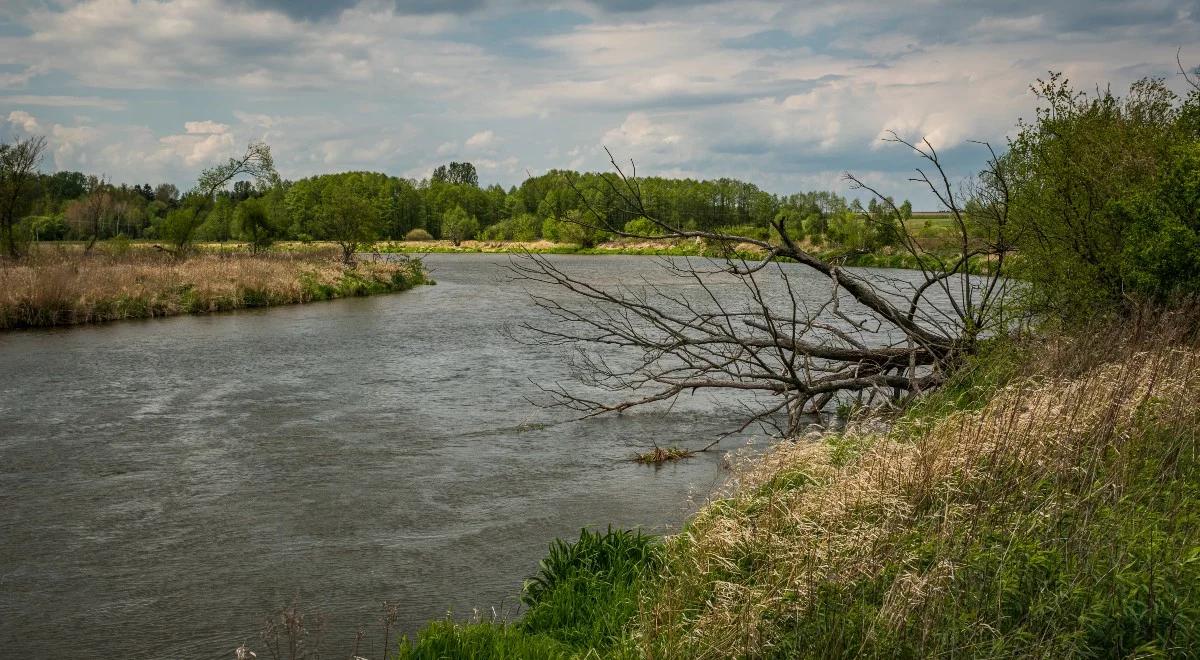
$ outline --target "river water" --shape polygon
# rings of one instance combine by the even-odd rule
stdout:
[[[658,444],[706,442],[730,424],[716,400],[696,396],[672,408],[573,422],[569,411],[537,407],[538,386],[570,378],[564,349],[515,342],[504,329],[541,317],[522,285],[506,278],[504,255],[435,255],[427,258],[438,284],[400,294],[225,314],[0,335],[0,657],[228,658],[243,640],[266,657],[257,637],[264,615],[296,599],[327,614],[327,648],[348,649],[357,623],[371,625],[363,655],[379,657],[375,627],[382,600],[399,603],[398,629],[410,633],[430,618],[514,609],[522,579],[532,573],[552,538],[574,536],[582,526],[639,527],[669,534],[723,478],[721,454],[711,453],[656,469],[628,461],[633,452]],[[559,257],[554,261],[593,282],[648,281],[670,288],[688,286],[649,257]],[[827,292],[824,282],[800,273],[794,286]],[[726,449],[756,439],[745,434],[723,441]]]

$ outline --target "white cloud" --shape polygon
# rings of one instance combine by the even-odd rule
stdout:
[[[469,148],[485,148],[490,147],[496,144],[497,138],[492,130],[485,130],[474,134],[465,141],[465,146]]]
[[[27,112],[23,111],[12,111],[8,116],[8,122],[18,127],[27,134],[40,133],[42,129],[36,118]]]
[[[230,129],[228,125],[209,120],[204,121],[190,121],[184,123],[185,132],[190,135],[219,135],[228,133]]]
[[[57,143],[55,162],[137,179],[191,181],[200,168],[259,138],[271,143],[283,176],[294,178],[337,169],[371,169],[416,175],[442,160],[468,158],[507,185],[524,176],[515,166],[607,168],[599,143],[611,146],[619,158],[634,158],[646,174],[736,176],[784,191],[830,181],[827,173],[850,169],[901,182],[912,163],[900,151],[878,148],[888,129],[953,150],[976,138],[1000,142],[1019,116],[1029,116],[1034,103],[1026,85],[1048,69],[1066,71],[1081,88],[1110,81],[1117,90],[1141,75],[1173,72],[1174,44],[1200,55],[1199,16],[1179,0],[1138,3],[1007,3],[984,8],[932,0],[905,7],[860,0],[837,3],[721,0],[697,6],[672,1],[637,12],[609,11],[589,0],[563,0],[553,5],[585,17],[559,27],[532,26],[518,37],[495,31],[496,18],[511,19],[512,6],[492,2],[473,14],[402,15],[385,9],[387,2],[368,2],[320,20],[302,21],[237,0],[85,0],[39,4],[18,18],[30,35],[0,37],[0,87],[20,85],[23,93],[0,96],[0,113],[16,131],[30,121]],[[124,111],[97,121],[69,116],[72,106]]]

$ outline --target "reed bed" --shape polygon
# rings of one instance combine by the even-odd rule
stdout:
[[[1196,452],[1200,419],[1200,357],[1194,315],[1010,349],[1015,355],[988,358],[985,373],[971,373],[882,431],[878,423],[863,423],[826,442],[787,442],[765,455],[740,464],[731,485],[667,543],[661,576],[632,625],[644,656],[691,658],[772,657],[900,657],[1195,656],[1200,648],[1200,465]]]
[[[0,329],[44,327],[233,310],[243,308],[302,303],[341,297],[405,290],[426,281],[419,262],[361,263],[352,268],[339,264],[330,253],[279,254],[273,253],[260,255],[199,253],[183,261],[144,248],[86,255],[79,249],[46,249],[21,262],[0,264]]]

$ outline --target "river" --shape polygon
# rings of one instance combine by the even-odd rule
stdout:
[[[523,578],[532,573],[552,538],[576,536],[581,526],[639,527],[669,534],[724,477],[721,453],[710,453],[655,469],[629,462],[630,455],[653,445],[704,442],[729,425],[729,414],[703,396],[660,410],[575,421],[567,410],[535,407],[536,385],[569,379],[564,350],[513,341],[503,329],[540,316],[522,285],[505,278],[506,255],[435,255],[427,258],[438,284],[399,294],[270,309],[0,335],[0,657],[229,658],[243,640],[267,657],[256,638],[264,616],[295,599],[328,615],[327,648],[348,649],[356,623],[368,624],[373,636],[382,600],[399,603],[398,629],[410,633],[430,618],[514,609]],[[558,257],[553,259],[594,282],[649,280],[667,287],[686,286],[648,257]],[[752,433],[724,440],[723,449],[757,440]],[[807,274],[796,277],[818,293],[828,286]]]

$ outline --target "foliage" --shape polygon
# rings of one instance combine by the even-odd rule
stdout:
[[[590,248],[608,238],[609,234],[599,227],[597,220],[591,212],[573,209],[566,212],[562,219],[548,218],[543,222],[542,233],[545,238],[558,242],[576,244],[583,248]]]
[[[478,187],[478,176],[474,165],[469,162],[452,162],[447,165],[438,166],[432,173],[431,179],[432,183],[447,183],[453,185],[464,185]]]
[[[482,233],[480,237],[484,240],[513,241],[530,242],[538,240],[541,236],[541,222],[536,215],[522,212],[509,219],[502,221],[487,228]]]
[[[1034,88],[1043,104],[1032,122],[1022,122],[1002,163],[1011,179],[1012,215],[1024,267],[1018,275],[1029,281],[1027,301],[1035,309],[1071,321],[1109,313],[1126,313],[1145,300],[1164,300],[1193,289],[1198,265],[1195,249],[1197,202],[1195,191],[1197,136],[1185,120],[1200,102],[1200,92],[1181,102],[1160,79],[1144,79],[1134,84],[1123,99],[1106,89],[1091,95],[1074,90],[1066,79],[1054,74]]]
[[[474,237],[479,228],[477,219],[460,206],[456,206],[445,213],[442,220],[441,227],[442,237],[451,241],[456,247],[463,241]]]
[[[624,225],[624,231],[630,234],[641,236],[661,236],[666,232],[655,223],[647,218],[641,217],[632,219]]]
[[[15,260],[23,255],[28,238],[25,232],[20,231],[18,224],[30,207],[32,183],[46,147],[45,137],[30,137],[10,143],[0,143],[0,250]]]
[[[1114,204],[1112,215],[1128,228],[1120,257],[1121,277],[1129,292],[1135,292],[1139,298],[1163,304],[1200,292],[1200,140],[1174,148],[1157,185],[1152,191],[1140,192]]]
[[[317,216],[314,226],[318,238],[334,241],[342,248],[342,262],[349,264],[353,262],[354,255],[362,244],[377,240],[379,233],[379,216],[376,208],[366,199],[358,195],[347,186],[334,185],[324,190],[318,204]]]
[[[235,220],[241,237],[249,242],[252,252],[258,253],[268,249],[280,233],[280,228],[275,225],[268,214],[266,206],[260,199],[247,199],[237,207]]]
[[[248,176],[263,188],[280,185],[269,146],[263,142],[251,142],[241,157],[231,158],[225,163],[205,169],[201,173],[196,188],[186,196],[187,213],[174,215],[159,233],[160,237],[169,240],[172,246],[170,252],[177,257],[182,257],[189,251],[197,229],[203,224],[206,214],[218,193],[239,176]]]

